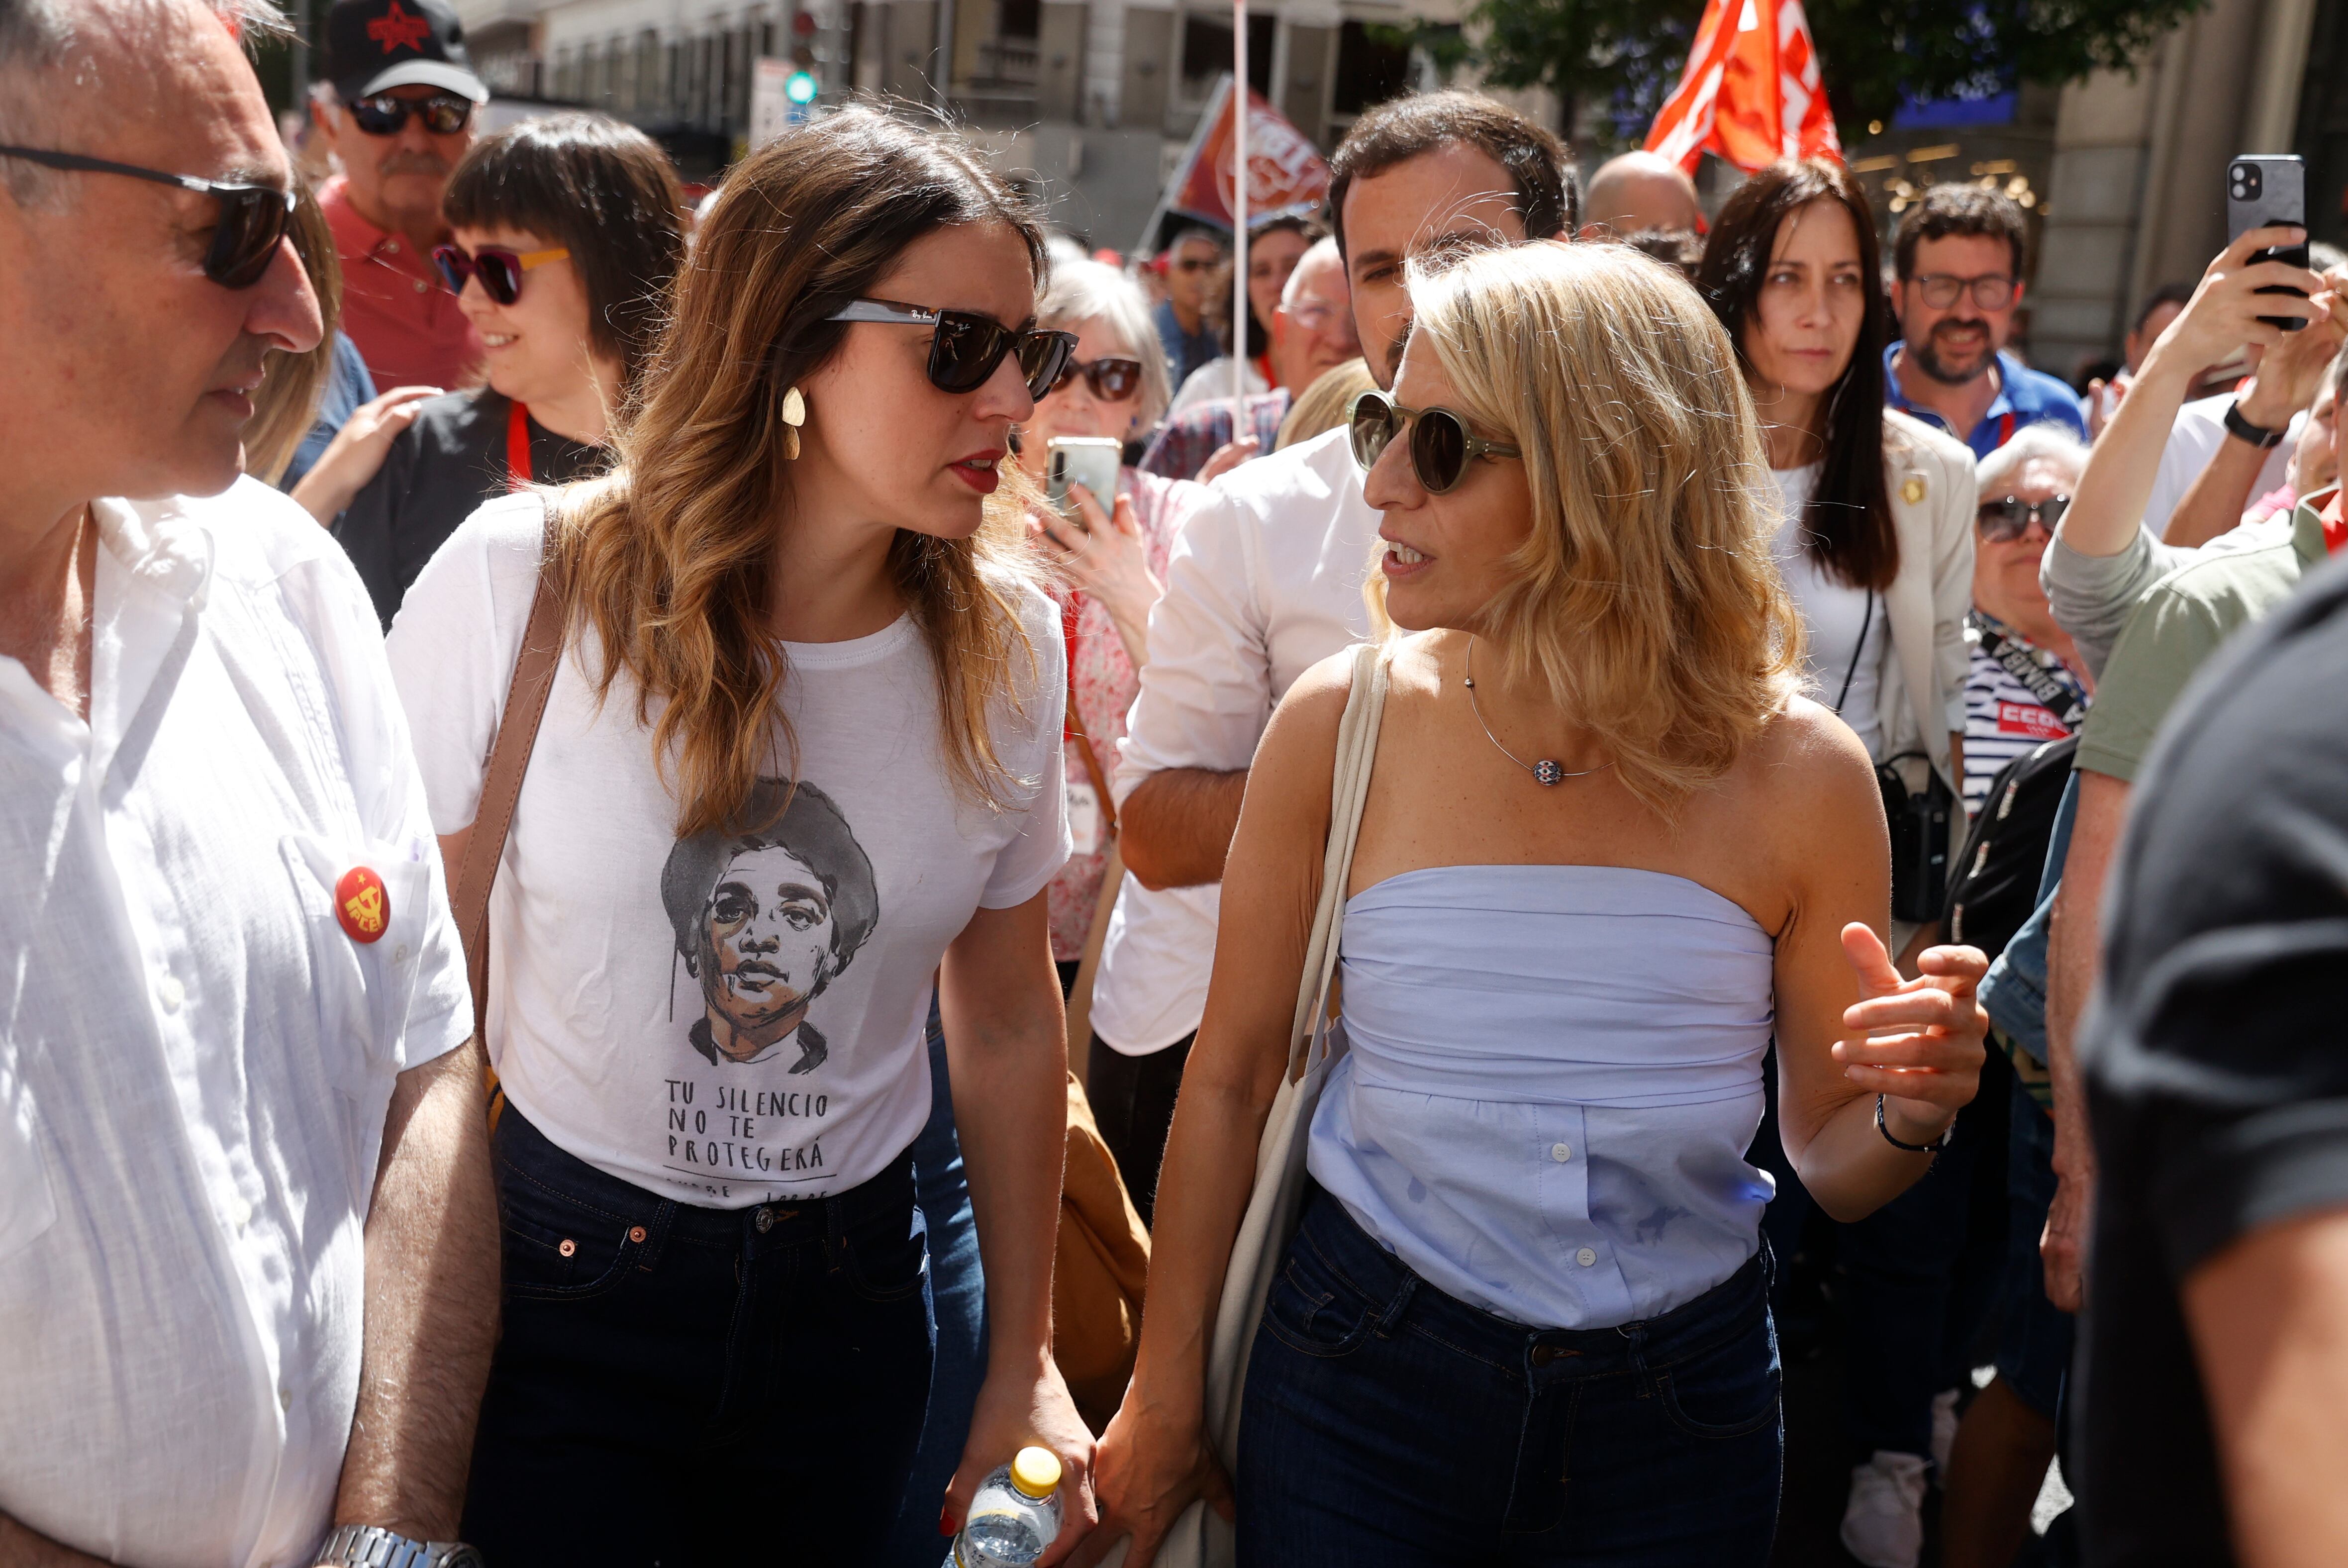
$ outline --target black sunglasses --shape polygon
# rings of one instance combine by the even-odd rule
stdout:
[[[1398,433],[1408,427],[1408,453],[1419,485],[1430,494],[1441,495],[1456,488],[1464,479],[1469,463],[1479,457],[1521,458],[1519,447],[1486,440],[1469,433],[1463,416],[1445,407],[1414,410],[1399,405],[1389,394],[1373,389],[1358,394],[1350,407],[1349,433],[1354,458],[1365,472],[1372,469]]]
[[[451,294],[461,294],[469,279],[478,277],[489,298],[500,305],[513,305],[518,299],[526,272],[553,261],[568,259],[572,253],[566,246],[520,253],[509,247],[485,246],[469,254],[453,243],[438,245],[431,254]]]
[[[2043,502],[2029,503],[2013,496],[1981,504],[1977,511],[1977,525],[1982,538],[1993,542],[2006,542],[2024,536],[2031,521],[2038,521],[2051,537],[2072,500],[2066,495],[2059,495]]]
[[[933,325],[934,329],[927,368],[928,379],[942,391],[958,395],[974,391],[987,381],[1007,355],[1014,355],[1030,396],[1040,400],[1061,380],[1078,341],[1071,332],[1031,328],[1014,331],[985,316],[962,311],[938,310],[891,301],[858,298],[825,319],[837,322]]]
[[[404,98],[386,92],[346,103],[346,108],[358,129],[371,136],[397,135],[412,114],[422,118],[426,129],[434,135],[451,136],[465,130],[476,106],[471,100],[454,93],[438,93],[420,98]]]
[[[1132,397],[1140,387],[1144,368],[1139,361],[1128,358],[1105,357],[1087,363],[1082,363],[1071,358],[1051,388],[1056,392],[1072,385],[1080,376],[1087,382],[1094,396],[1103,401],[1120,402]]]
[[[296,199],[294,191],[269,186],[214,181],[68,153],[0,145],[0,154],[63,170],[106,172],[139,179],[213,197],[221,203],[219,223],[214,227],[201,269],[213,283],[235,291],[256,284],[266,273],[288,231]]]

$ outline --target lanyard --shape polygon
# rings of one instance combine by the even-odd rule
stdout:
[[[1067,652],[1067,691],[1063,740],[1075,740],[1088,780],[1097,797],[1106,830],[1112,836],[1117,831],[1117,819],[1107,774],[1077,710],[1073,683],[1077,645],[1077,624],[1083,603],[1081,595],[1072,591],[1062,611],[1064,637]]]
[[[528,433],[528,416],[526,405],[517,400],[510,403],[506,445],[510,490],[519,490],[530,484],[532,478]]]

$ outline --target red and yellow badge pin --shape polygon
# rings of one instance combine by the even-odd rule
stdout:
[[[380,939],[387,928],[390,917],[387,890],[379,873],[362,864],[346,871],[336,883],[335,893],[335,916],[345,934],[355,942],[368,944]]]

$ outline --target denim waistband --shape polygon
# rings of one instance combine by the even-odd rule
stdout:
[[[509,1102],[499,1116],[494,1145],[501,1179],[523,1179],[561,1197],[627,1223],[658,1226],[672,1239],[705,1244],[746,1244],[753,1250],[835,1236],[851,1225],[905,1213],[914,1206],[915,1193],[911,1147],[864,1183],[832,1196],[727,1209],[708,1208],[646,1190],[585,1162],[556,1145]]]
[[[1653,1317],[1595,1329],[1536,1328],[1504,1318],[1459,1300],[1418,1275],[1359,1226],[1336,1200],[1315,1183],[1310,1190],[1298,1243],[1314,1246],[1327,1264],[1380,1308],[1380,1333],[1413,1326],[1457,1351],[1512,1373],[1529,1367],[1567,1376],[1617,1370],[1632,1362],[1667,1363],[1746,1328],[1766,1308],[1769,1266],[1766,1244],[1726,1280],[1690,1301]]]

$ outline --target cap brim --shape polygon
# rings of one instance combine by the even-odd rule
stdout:
[[[488,102],[492,95],[477,76],[458,66],[432,60],[403,61],[367,78],[355,91],[343,93],[346,100],[369,97],[390,88],[404,86],[430,86],[457,93],[478,104]]]

